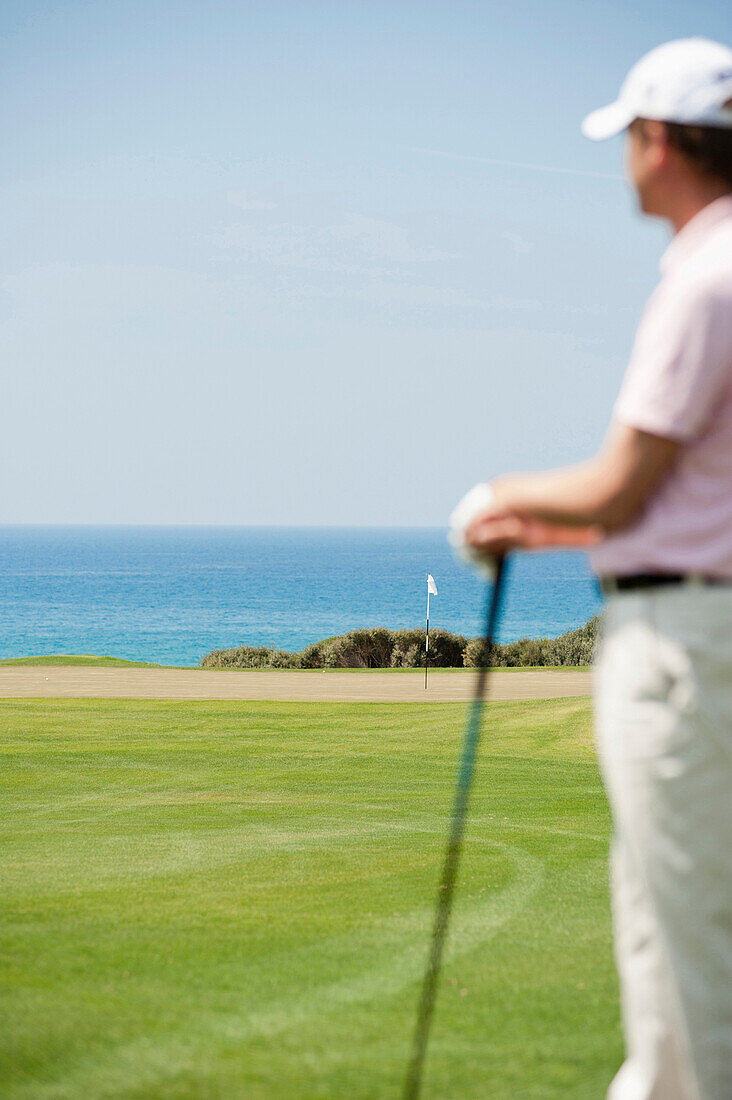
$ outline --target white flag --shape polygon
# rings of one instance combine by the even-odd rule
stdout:
[[[436,596],[438,593],[435,581],[431,574],[427,574],[427,585],[428,593],[432,594]]]

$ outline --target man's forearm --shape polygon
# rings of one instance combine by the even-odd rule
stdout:
[[[546,522],[574,526],[600,526],[606,529],[623,526],[632,520],[633,512],[620,487],[615,485],[601,461],[592,461],[563,469],[540,473],[507,475],[492,482],[496,505],[502,510]]]
[[[641,510],[646,500],[669,470],[677,458],[679,446],[676,442],[614,423],[604,447],[596,457],[582,464],[543,473],[506,475],[492,483],[497,507],[502,511],[551,523],[573,526],[596,526],[609,530],[621,528],[631,523]]]

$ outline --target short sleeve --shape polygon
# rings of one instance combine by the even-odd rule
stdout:
[[[662,282],[649,300],[639,325],[631,357],[614,410],[615,419],[640,430],[683,442],[691,441],[703,431],[732,375],[732,297],[727,288],[701,285],[691,286],[681,281],[677,284]]]

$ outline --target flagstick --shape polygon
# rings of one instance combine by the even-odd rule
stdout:
[[[429,639],[429,612],[430,592],[428,584],[427,595],[426,631],[425,662],[425,680],[424,687],[427,691],[428,663]]]

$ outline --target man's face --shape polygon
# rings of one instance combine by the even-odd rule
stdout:
[[[645,120],[636,120],[626,131],[624,151],[624,164],[626,176],[633,185],[637,193],[641,210],[647,214],[664,216],[665,212],[661,200],[664,176],[667,164],[668,143],[663,123]]]

